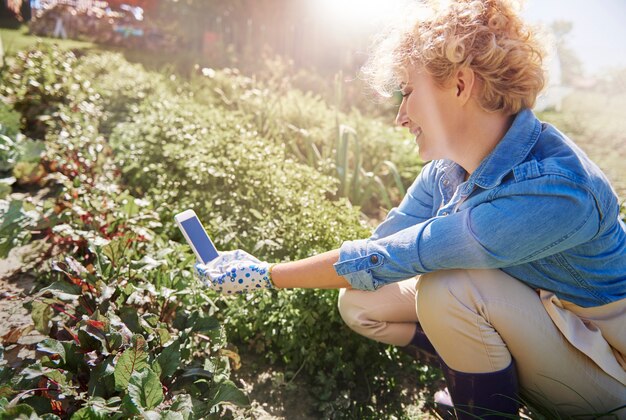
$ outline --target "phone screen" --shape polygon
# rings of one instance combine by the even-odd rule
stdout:
[[[193,217],[181,222],[182,227],[184,228],[190,240],[194,245],[202,260],[205,264],[218,257],[218,253],[206,232],[200,223],[198,217]]]

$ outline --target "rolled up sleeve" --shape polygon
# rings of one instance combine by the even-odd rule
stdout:
[[[433,216],[433,190],[436,185],[436,170],[433,161],[424,166],[424,167],[408,190],[398,207],[391,209],[385,220],[375,229],[370,239],[374,240],[388,236],[406,228],[428,220]]]
[[[549,193],[530,192],[519,195],[519,186],[514,194],[503,193],[497,198],[462,210],[445,217],[434,217],[383,238],[346,242],[341,247],[339,260],[335,267],[338,274],[343,276],[357,289],[373,290],[385,284],[403,280],[421,274],[444,269],[501,268],[525,263],[563,251],[590,239],[599,231],[599,215],[593,196],[573,183],[559,180],[550,189]],[[542,191],[530,187],[528,191]]]

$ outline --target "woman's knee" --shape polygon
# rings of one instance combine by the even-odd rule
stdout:
[[[423,275],[420,280],[418,290],[417,312],[421,323],[428,318],[440,318],[444,313],[453,311],[455,307],[459,310],[468,310],[475,313],[481,313],[485,311],[485,300],[489,301],[505,299],[510,296],[511,290],[520,287],[519,281],[498,270],[490,269],[458,269],[454,270],[443,270]]]
[[[363,309],[361,300],[358,297],[359,291],[350,289],[342,289],[339,291],[338,304],[338,308],[340,315],[345,323],[352,329],[358,332],[363,316]]]
[[[345,324],[355,332],[368,338],[380,341],[380,337],[381,331],[385,330],[388,324],[385,320],[378,319],[374,313],[374,307],[368,304],[368,296],[364,296],[365,291],[346,289],[342,289],[339,294],[338,303],[339,312]]]
[[[417,303],[417,308],[418,318],[422,324],[428,323],[430,319],[441,322],[445,311],[448,311],[452,302],[458,303],[459,291],[468,287],[468,279],[467,270],[442,270],[422,275],[418,284]]]

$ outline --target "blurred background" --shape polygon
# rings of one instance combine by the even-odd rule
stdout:
[[[410,1],[402,0],[38,0],[1,0],[0,5],[3,51],[18,50],[35,41],[35,37],[57,38],[89,43],[90,47],[121,51],[129,61],[139,62],[151,69],[164,69],[186,75],[199,69],[237,68],[243,74],[268,79],[288,76],[296,88],[322,95],[343,109],[358,108],[392,122],[396,103],[375,101],[358,80],[358,70],[365,60],[372,35],[391,20],[398,17]],[[615,125],[625,119],[623,97],[626,87],[626,28],[626,2],[619,0],[600,0],[592,2],[581,0],[528,0],[523,5],[523,15],[543,31],[550,55],[546,65],[551,82],[537,104],[536,111],[559,113],[549,115],[580,142],[596,160],[611,162],[603,167],[623,192],[625,174],[612,167],[626,160],[624,129]]]

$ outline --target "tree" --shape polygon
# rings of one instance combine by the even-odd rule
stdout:
[[[556,49],[557,57],[560,62],[562,84],[571,86],[584,75],[583,65],[582,62],[576,54],[567,43],[567,36],[573,28],[573,23],[568,21],[559,20],[552,23],[551,28],[556,38]]]

